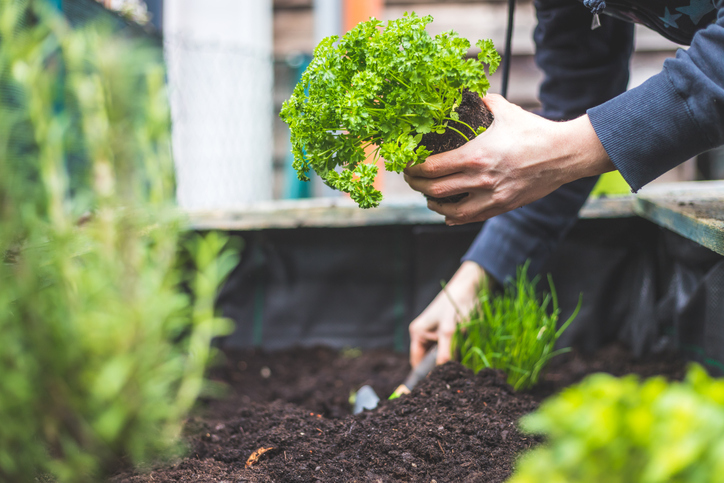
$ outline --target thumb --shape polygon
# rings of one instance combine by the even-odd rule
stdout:
[[[482,98],[483,102],[488,109],[488,110],[492,112],[494,117],[498,117],[499,114],[501,114],[508,109],[514,105],[511,103],[502,96],[498,94],[489,94]]]

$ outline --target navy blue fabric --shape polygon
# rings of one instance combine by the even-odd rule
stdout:
[[[551,120],[567,120],[583,115],[587,109],[611,99],[625,91],[629,78],[629,60],[633,47],[633,24],[609,17],[601,17],[601,27],[591,31],[591,13],[581,4],[571,0],[537,0],[536,4],[538,24],[533,37],[537,46],[535,59],[545,76],[540,88],[541,115]],[[515,275],[517,266],[530,259],[529,275],[536,274],[562,238],[576,221],[578,213],[597,181],[595,177],[582,179],[563,186],[545,197],[519,209],[497,216],[487,222],[463,259],[475,261],[492,277],[501,282]]]
[[[662,72],[640,86],[624,93],[629,76],[628,65],[633,45],[633,25],[612,17],[600,16],[601,27],[591,31],[591,12],[575,0],[537,0],[538,24],[534,35],[537,47],[536,61],[545,74],[540,93],[543,117],[556,120],[570,119],[587,112],[598,136],[612,160],[634,191],[693,155],[724,144],[724,0],[714,0],[718,13],[717,21],[696,33],[688,51],[679,50],[676,59],[666,60]],[[531,260],[530,274],[536,274],[576,219],[596,180],[589,177],[564,186],[547,196],[518,210],[501,215],[488,221],[462,260],[474,260],[499,282],[514,276],[518,265]]]
[[[530,276],[537,274],[558,243],[576,221],[578,213],[594,186],[598,177],[582,179],[564,186],[547,196],[523,207],[495,217],[486,222],[463,259],[474,261],[484,268],[487,274],[502,283],[515,276],[516,268],[529,259],[530,263],[528,270]]]
[[[724,144],[724,0],[717,0],[717,21],[697,32],[687,50],[678,50],[675,59],[666,59],[662,71],[643,84],[601,105],[588,110],[589,119],[610,158],[634,191],[690,157]]]
[[[659,33],[663,36],[679,44],[690,45],[695,34],[701,29],[714,22],[717,15],[714,0],[609,0],[605,2],[598,0],[581,0],[586,7],[590,9],[592,13],[602,13],[620,18],[635,23],[640,23]]]
[[[537,0],[535,4],[539,21],[533,35],[536,45],[535,61],[544,74],[544,79],[540,87],[539,98],[542,104],[542,115],[548,119],[565,120],[583,115],[587,109],[598,105],[624,92],[629,81],[629,61],[633,48],[634,26],[628,22],[604,16],[600,17],[601,27],[591,31],[591,13],[580,3],[570,0]]]

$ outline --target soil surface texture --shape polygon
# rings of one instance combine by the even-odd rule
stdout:
[[[541,384],[529,393],[514,393],[500,372],[485,370],[476,375],[454,361],[438,367],[408,395],[392,401],[385,399],[410,371],[406,355],[385,351],[337,351],[324,348],[296,349],[272,353],[256,351],[229,352],[224,366],[216,370],[213,378],[228,383],[230,392],[224,399],[203,401],[193,417],[188,419],[185,433],[189,451],[187,457],[140,471],[128,471],[111,478],[112,482],[426,482],[502,482],[509,476],[519,453],[539,443],[540,439],[517,432],[516,420],[536,408],[542,399],[594,372],[606,371],[617,376],[635,372],[645,377],[661,374],[677,380],[683,377],[685,363],[670,354],[635,360],[625,348],[613,346],[588,357],[573,352],[555,359]],[[363,384],[371,384],[383,399],[377,409],[350,416],[349,394]]]
[[[449,126],[465,134],[471,140],[475,135],[468,126],[477,129],[482,126],[487,128],[493,123],[493,115],[487,108],[478,94],[464,89],[460,106],[455,110],[458,114],[461,122],[450,122]],[[459,148],[467,142],[465,138],[453,129],[447,129],[442,135],[434,132],[424,134],[420,143],[433,153],[437,154]],[[462,193],[457,195],[441,198],[426,196],[428,200],[440,203],[455,203],[466,197],[469,193]]]

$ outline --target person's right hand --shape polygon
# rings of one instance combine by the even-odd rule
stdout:
[[[479,287],[485,278],[485,272],[477,263],[470,261],[465,261],[445,287],[415,320],[410,323],[409,330],[411,340],[410,353],[410,362],[413,368],[417,366],[423,358],[428,349],[437,341],[438,347],[437,364],[441,364],[450,360],[451,352],[451,340],[457,324],[470,313],[476,302]]]
[[[599,139],[587,115],[565,122],[552,121],[527,111],[509,102],[499,95],[490,94],[482,99],[494,116],[494,120],[487,130],[459,148],[430,156],[424,162],[404,169],[404,178],[411,188],[433,198],[442,198],[467,193],[466,197],[456,203],[441,203],[432,199],[428,199],[428,208],[444,216],[447,225],[456,225],[485,220],[540,199],[565,184],[580,178],[596,175],[616,169]]]

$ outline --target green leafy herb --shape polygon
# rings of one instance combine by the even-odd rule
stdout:
[[[400,172],[406,167],[421,163],[432,153],[419,143],[423,134],[431,132],[444,133],[446,129],[453,129],[469,140],[483,131],[471,128],[461,131],[450,126],[449,121],[459,121],[455,108],[461,103],[463,90],[467,89],[484,96],[490,86],[483,63],[488,64],[491,75],[496,69],[501,59],[490,40],[481,40],[476,44],[481,50],[477,61],[465,58],[471,43],[450,30],[431,38],[424,28],[433,20],[431,16],[419,17],[413,13],[389,22],[383,30],[382,22],[373,18],[359,24],[340,39],[336,36],[325,38],[315,49],[313,59],[291,96],[283,105],[280,117],[290,125],[294,165],[300,179],[306,181],[311,168],[329,185],[347,193],[363,208],[376,207],[383,196],[372,185],[377,172],[375,164],[363,162],[367,159],[367,149],[372,150],[373,159],[384,158],[386,170]]]
[[[80,483],[106,481],[104,476],[125,464],[143,462],[181,449],[179,434],[187,413],[206,386],[203,372],[215,353],[210,340],[232,330],[230,322],[215,315],[214,304],[220,282],[235,266],[238,257],[222,234],[182,236],[184,223],[176,207],[170,139],[170,116],[161,48],[90,23],[74,31],[48,1],[0,0],[0,258],[0,481],[18,483],[45,481]]]
[[[507,286],[503,294],[495,295],[483,284],[478,296],[478,303],[471,313],[468,320],[458,325],[452,341],[453,356],[459,356],[462,364],[477,372],[484,368],[502,369],[508,374],[508,382],[517,390],[529,388],[537,382],[542,370],[551,358],[570,349],[553,350],[556,341],[577,315],[581,301],[572,315],[561,327],[557,327],[559,312],[557,297],[553,283],[549,275],[550,292],[541,303],[536,292],[537,279],[527,280],[527,263],[519,269],[515,283]],[[552,302],[552,310],[549,314],[549,306]]]
[[[641,382],[634,375],[618,378],[605,374],[593,374],[582,382],[545,401],[537,411],[523,418],[520,424],[525,431],[546,436],[547,443],[522,456],[509,483],[585,482],[590,483],[690,483],[724,482],[724,380],[710,378],[702,367],[694,364],[689,369],[685,382],[668,382],[660,376]]]

